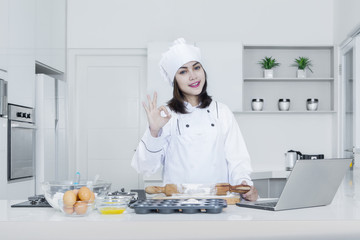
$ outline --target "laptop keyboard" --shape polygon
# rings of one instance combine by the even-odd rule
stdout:
[[[261,203],[253,204],[256,205],[260,206],[275,207],[277,203],[277,202],[265,202]]]

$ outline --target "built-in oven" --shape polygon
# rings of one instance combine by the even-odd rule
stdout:
[[[34,109],[29,107],[21,106],[13,104],[9,104],[8,107],[8,181],[23,180],[34,178],[35,166],[35,118]]]

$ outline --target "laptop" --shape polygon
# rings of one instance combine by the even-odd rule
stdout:
[[[242,201],[236,204],[236,206],[276,211],[321,206],[327,205],[331,203],[340,185],[345,174],[349,168],[352,159],[344,158],[338,158],[334,159],[325,159],[303,160],[298,160],[289,176],[282,192],[278,199],[266,200],[259,200],[255,202]]]

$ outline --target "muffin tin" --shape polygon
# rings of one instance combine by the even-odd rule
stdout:
[[[163,199],[150,199],[146,200],[139,200],[129,206],[134,209],[136,214],[160,213],[160,214],[183,213],[187,214],[202,213],[221,213],[223,209],[227,207],[227,202],[223,199]]]

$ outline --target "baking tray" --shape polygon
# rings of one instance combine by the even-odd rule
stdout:
[[[129,206],[134,209],[136,214],[160,213],[161,214],[182,213],[186,214],[205,213],[213,213],[211,214],[221,213],[223,209],[227,207],[227,202],[223,199],[149,199],[145,200],[139,200]]]

